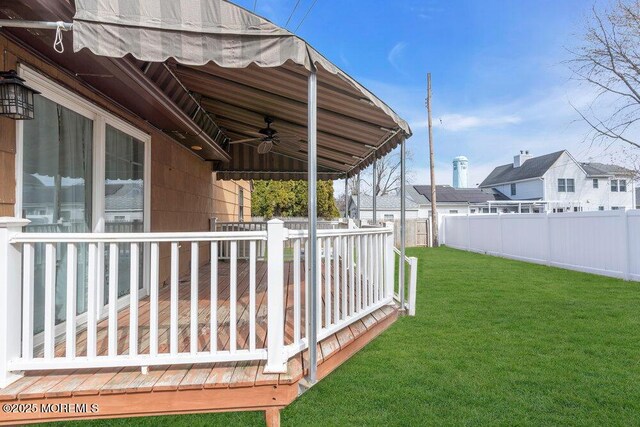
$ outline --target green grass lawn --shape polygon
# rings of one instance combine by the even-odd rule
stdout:
[[[407,253],[420,259],[416,318],[400,318],[391,328],[333,373],[283,411],[282,424],[299,426],[394,425],[640,425],[640,284],[453,250],[454,249],[409,249]],[[191,426],[264,425],[262,413],[239,413],[102,421],[94,425],[178,425]]]

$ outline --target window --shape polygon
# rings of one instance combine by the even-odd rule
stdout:
[[[626,186],[626,180],[622,179],[618,181],[619,192],[625,192],[627,191]]]
[[[497,213],[497,208],[491,208],[490,211],[492,213]]]
[[[625,208],[617,206],[613,206],[612,205],[611,210],[621,210]]]
[[[489,208],[482,208],[482,213],[489,213]]]
[[[384,221],[393,221],[394,219],[394,215],[392,214],[384,214]]]
[[[603,206],[599,206],[598,210],[600,211],[604,211],[605,209],[605,207]]]
[[[452,214],[457,214],[459,213],[458,210],[449,210],[449,213]]]
[[[514,183],[513,182],[510,186],[510,188],[511,196],[515,196],[516,194],[516,184]]]
[[[611,182],[611,192],[618,192],[618,180],[612,179]]]
[[[244,221],[244,189],[241,187],[239,187],[238,197],[239,197],[238,203],[239,207],[239,221],[242,222]]]
[[[566,180],[562,178],[558,179],[558,192],[566,192]]]
[[[560,178],[559,180],[558,178],[558,192],[575,192],[575,180],[573,179]]]
[[[593,187],[594,189],[598,189],[599,187],[599,180],[596,178],[594,178],[592,182],[593,182]]]

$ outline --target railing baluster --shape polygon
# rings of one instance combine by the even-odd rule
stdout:
[[[357,272],[356,277],[356,306],[355,308],[358,313],[362,310],[362,266],[363,265],[362,258],[362,244],[361,246],[362,239],[362,235],[355,236],[356,252],[355,250]]]
[[[249,271],[250,288],[249,315],[249,348],[251,352],[254,352],[256,348],[256,242],[252,240],[249,243],[249,264],[250,262]]]
[[[348,288],[347,284],[349,280],[347,273],[347,266],[349,258],[349,246],[348,244],[349,236],[345,236],[339,239],[341,244],[342,252],[342,319],[346,319],[349,315],[347,311],[347,292]]]
[[[76,354],[76,300],[77,278],[77,246],[73,243],[69,243],[67,246],[67,269],[66,310],[66,333],[65,337],[66,343],[66,349],[65,358],[75,358]]]
[[[237,346],[237,241],[230,241],[230,289],[229,310],[230,314],[229,319],[229,331],[230,350],[232,353],[236,352]]]
[[[325,321],[325,327],[329,327],[331,323],[331,288],[332,290],[331,283],[331,238],[328,237],[324,239],[324,271],[325,279],[324,283],[325,293],[325,311],[324,315]]]
[[[150,250],[150,281],[149,285],[150,289],[150,323],[149,327],[150,331],[149,342],[149,354],[155,357],[158,353],[158,310],[159,276],[159,244],[156,242],[152,242]]]
[[[384,297],[384,273],[385,255],[384,257],[385,252],[384,248],[385,248],[385,234],[378,234],[378,258],[380,261],[378,264],[378,300],[382,300]]]
[[[26,359],[33,359],[33,339],[34,329],[33,325],[34,313],[34,294],[35,252],[33,243],[25,243],[23,246],[23,306],[22,317],[23,321],[22,332],[22,357]]]
[[[300,341],[301,333],[301,297],[300,293],[301,291],[300,286],[301,276],[301,256],[300,252],[301,248],[301,243],[300,239],[295,239],[293,246],[294,270],[294,325],[293,323],[294,331],[294,343],[296,344]]]
[[[98,281],[98,269],[99,263],[98,256],[103,256],[103,254],[98,252],[98,243],[89,243],[88,252],[88,278],[87,301],[87,357],[90,359],[96,357],[97,347],[97,295],[98,291],[97,287]]]
[[[54,243],[45,243],[45,295],[44,318],[44,359],[52,359],[54,355],[55,334],[54,330],[55,326],[55,295],[56,273],[56,248]]]
[[[372,262],[373,274],[372,292],[371,303],[375,303],[378,299],[379,279],[379,268],[378,268],[381,263],[378,257],[378,235],[371,235],[373,256],[371,258],[379,262]]]
[[[117,322],[118,278],[118,243],[110,243],[109,248],[109,272],[108,293],[109,297],[108,320],[108,352],[109,356],[113,356],[117,355]]]
[[[333,237],[333,263],[334,279],[333,312],[333,323],[338,324],[340,317],[340,271],[339,252],[340,244],[339,246],[340,238],[338,237]],[[342,281],[345,282],[345,278],[343,275]]]
[[[218,297],[218,242],[213,241],[210,245],[210,322],[210,352],[213,353],[217,351],[218,331],[217,313]]]
[[[355,294],[354,283],[355,285],[353,250],[353,236],[348,236],[344,238],[343,270],[345,278],[345,283],[343,283],[343,292],[344,296],[343,303],[343,319],[354,314],[355,306]],[[348,277],[349,311],[347,311],[347,267],[348,269]]]
[[[130,299],[129,308],[130,313],[129,322],[129,356],[136,356],[138,353],[138,310],[139,288],[139,260],[140,248],[138,243],[131,243],[130,248],[130,286],[129,295]]]
[[[317,331],[321,331],[322,327],[322,282],[321,278],[322,274],[322,257],[322,239],[317,237],[317,242],[316,267],[316,284],[317,282],[316,295]]]
[[[178,333],[179,285],[179,242],[171,242],[171,256],[170,291],[170,353],[174,355],[178,354]]]
[[[199,242],[191,242],[191,296],[190,319],[190,352],[195,355],[198,351],[198,332],[199,328],[198,317],[199,295],[199,285],[198,281],[199,275]]]
[[[363,309],[367,309],[369,298],[369,285],[371,280],[369,266],[370,268],[369,255],[369,240],[367,235],[362,236],[363,244],[363,248],[362,246],[363,254],[363,283]]]

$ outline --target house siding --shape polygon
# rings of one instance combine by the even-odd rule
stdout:
[[[516,182],[516,195],[511,196],[511,184],[509,183],[503,185],[493,186],[490,188],[494,188],[513,200],[527,200],[543,198],[544,185],[541,179],[536,178],[529,180]]]
[[[76,79],[56,67],[44,62],[33,54],[0,35],[0,46],[4,50],[5,69],[16,69],[19,62],[37,70],[50,79],[151,135],[151,217],[150,228],[152,232],[209,231],[209,218],[216,217],[222,221],[238,220],[239,205],[238,200],[239,189],[244,188],[244,220],[250,220],[251,202],[250,184],[246,181],[218,181],[210,165],[155,128],[151,127],[142,119],[126,112]],[[0,216],[14,216],[16,199],[16,121],[0,117]],[[181,271],[187,271],[189,267],[189,248],[183,248],[180,261]],[[168,262],[161,262],[161,280],[168,278]],[[208,245],[202,245],[201,259],[204,263],[208,256]],[[161,246],[161,258],[166,259],[169,255],[169,247]]]

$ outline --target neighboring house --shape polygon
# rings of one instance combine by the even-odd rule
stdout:
[[[580,163],[566,150],[535,157],[526,152],[522,152],[514,157],[513,163],[496,167],[479,186],[482,189],[498,191],[514,201],[536,201],[545,206],[546,210],[555,212],[630,209],[634,207],[634,172],[623,167],[598,163]]]
[[[635,205],[636,209],[640,209],[640,187],[639,187],[635,189]]]
[[[494,190],[486,190],[467,188],[457,188],[447,185],[436,185],[436,192],[438,214],[448,214],[485,213],[494,212],[498,207],[489,207],[489,202],[494,203],[510,199]],[[407,197],[405,205],[406,219],[428,219],[431,214],[431,185],[407,185],[406,190]],[[400,220],[400,197],[396,195],[389,196],[378,196],[376,200],[377,216],[378,220]],[[364,220],[373,219],[373,200],[372,196],[360,195],[360,218]],[[349,203],[349,215],[352,219],[357,217],[357,196],[352,196]]]
[[[436,185],[436,201],[437,209],[439,214],[463,214],[488,213],[496,211],[495,203],[510,200],[500,192],[490,189],[484,190],[476,188],[457,188],[447,185]],[[429,217],[431,214],[431,185],[417,185],[415,186],[409,186],[407,192],[420,206],[420,217]]]
[[[400,220],[400,204],[401,200],[400,196],[392,195],[386,196],[378,196],[376,200],[377,220],[388,221]],[[360,195],[360,219],[365,220],[373,220],[373,196]],[[419,205],[407,195],[405,206],[406,220],[419,219]],[[357,196],[352,196],[349,201],[349,205],[348,210],[350,218],[357,218]]]

